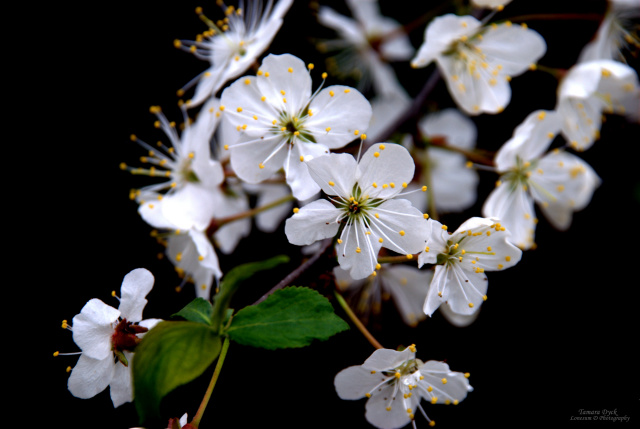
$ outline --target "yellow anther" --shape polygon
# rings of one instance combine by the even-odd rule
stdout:
[[[447,384],[447,380],[448,379],[444,378],[441,380],[443,384]]]
[[[244,110],[240,107],[238,107],[237,110],[237,112],[241,112]]]
[[[429,252],[430,251],[430,247],[428,246],[426,247],[425,248],[425,252]]]
[[[448,229],[447,225],[442,225],[441,229],[446,230]]]
[[[369,397],[370,399],[371,395],[370,393],[366,393],[365,395],[368,399]]]
[[[400,372],[396,372],[395,375],[395,377],[399,379],[400,377],[401,379],[401,374]]]
[[[307,66],[308,69],[310,70],[314,69],[314,65],[313,63],[309,63]]]
[[[474,304],[472,303],[470,303],[468,304],[469,308],[473,308],[474,306]]]
[[[467,378],[471,377],[470,376],[470,373],[466,372],[465,374],[464,372],[464,377]]]
[[[376,158],[380,156],[380,153],[378,152],[374,152],[374,157],[376,157]]]
[[[335,94],[331,89],[329,92],[329,94],[332,98]]]
[[[421,192],[426,192],[427,190],[427,186],[422,186],[421,190],[423,191]]]
[[[428,386],[427,389],[428,392],[430,392],[434,389],[433,388],[432,386]]]
[[[294,72],[293,71],[293,70],[290,66],[288,69],[289,74],[290,73]]]
[[[379,238],[378,242],[379,240],[379,243],[383,243],[384,239],[383,241],[383,238]]]
[[[331,127],[328,127],[324,130],[327,132],[329,132],[331,129]]]
[[[298,213],[299,212],[299,208],[295,207],[297,208],[293,208],[293,213]]]
[[[361,253],[361,248],[359,247],[356,248],[356,253]]]
[[[340,244],[343,242],[341,239],[337,239],[337,243]]]
[[[264,167],[263,163],[259,163],[259,165],[258,165],[260,169],[263,169]]]
[[[53,353],[53,356],[56,357],[59,355],[59,352],[57,351]]]
[[[436,404],[438,399],[438,398],[434,396],[433,398],[432,396],[431,402],[432,404]]]

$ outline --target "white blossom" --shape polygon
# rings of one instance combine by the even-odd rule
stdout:
[[[443,303],[447,302],[453,312],[463,315],[470,315],[476,312],[487,297],[488,280],[485,271],[499,271],[513,266],[521,259],[522,251],[509,242],[510,234],[496,218],[490,219],[474,217],[466,221],[453,233],[448,232],[447,227],[432,219],[430,225],[432,229],[426,248],[418,257],[419,268],[426,264],[437,264],[424,305],[424,311],[429,317]]]
[[[244,1],[240,0],[238,8],[222,4],[225,17],[223,21],[213,21],[205,17],[199,7],[197,11],[210,28],[195,41],[175,41],[176,46],[193,53],[197,58],[210,62],[210,67],[182,88],[180,94],[197,82],[194,95],[187,103],[188,108],[200,105],[210,97],[215,96],[220,89],[230,80],[236,78],[247,70],[270,45],[283,23],[283,18],[293,3],[293,0],[278,0],[276,4],[271,0],[264,6],[262,0],[252,1],[247,1],[246,6]]]
[[[428,199],[433,197],[433,204],[439,213],[459,212],[469,208],[476,202],[479,178],[477,172],[466,167],[467,160],[464,155],[453,150],[432,145],[428,145],[426,149],[419,149],[409,142],[413,148],[412,152],[417,162],[421,167],[417,182],[429,184],[429,191],[425,193],[412,193],[409,198],[415,206],[426,211],[429,203]],[[473,121],[456,109],[451,108],[426,115],[418,122],[418,126],[423,136],[428,139],[444,138],[446,145],[451,148],[467,151],[473,150],[476,144],[477,130]]]
[[[625,58],[623,51],[631,45],[636,49],[640,48],[640,42],[637,31],[632,30],[634,25],[633,20],[640,18],[640,3],[636,0],[609,0],[607,10],[601,23],[593,40],[586,45],[582,50],[578,62],[585,62],[606,59],[620,61],[624,62]]]
[[[546,43],[538,33],[522,25],[516,25],[509,22],[485,26],[473,16],[459,16],[448,14],[434,19],[425,29],[425,41],[410,64],[415,68],[424,67],[435,61],[445,80],[450,93],[457,104],[466,114],[476,115],[482,113],[500,113],[511,100],[511,89],[509,83],[512,77],[522,74],[538,61],[546,52]]]
[[[640,88],[637,72],[628,65],[612,60],[596,60],[577,64],[571,68],[561,81],[558,90],[558,98],[556,109],[562,118],[562,133],[573,149],[580,151],[590,148],[600,136],[603,114],[622,114],[636,121],[640,121]]]
[[[342,15],[331,8],[326,6],[321,6],[318,15],[318,21],[323,25],[333,29],[338,33],[339,39],[323,41],[319,46],[323,52],[338,52],[329,59],[330,71],[338,76],[355,77],[359,83],[359,89],[363,90],[372,85],[377,94],[387,95],[395,93],[397,78],[393,69],[387,62],[394,61],[408,61],[414,53],[414,49],[407,35],[403,30],[401,25],[394,19],[380,15],[378,0],[346,0],[347,5],[352,12],[353,18]]]
[[[341,399],[352,400],[367,398],[365,419],[376,428],[387,429],[401,428],[414,420],[419,411],[433,426],[433,422],[426,414],[420,403],[423,398],[433,404],[457,405],[461,401],[473,390],[468,381],[469,374],[451,371],[446,363],[437,361],[424,362],[415,357],[416,347],[412,345],[401,351],[386,349],[378,349],[361,365],[348,367],[337,374],[334,381],[337,394]]]
[[[333,154],[312,159],[308,164],[311,176],[329,197],[332,202],[322,199],[314,201],[304,206],[285,223],[285,232],[290,243],[297,245],[308,245],[321,239],[338,236],[337,245],[338,262],[343,269],[348,270],[353,279],[364,278],[372,274],[376,268],[378,251],[383,247],[404,255],[411,255],[423,250],[428,231],[427,216],[412,206],[407,199],[396,198],[412,179],[415,167],[412,157],[404,147],[390,143],[372,145],[358,162],[349,154]]]
[[[170,142],[170,146],[153,147],[134,136],[131,138],[148,150],[148,155],[142,159],[151,165],[149,169],[126,167],[132,174],[143,174],[166,179],[160,183],[143,187],[132,196],[140,203],[139,212],[145,221],[155,228],[189,229],[194,228],[202,230],[206,228],[217,209],[217,195],[224,180],[224,174],[221,164],[211,158],[210,141],[218,123],[219,113],[217,109],[219,102],[213,98],[205,105],[196,121],[192,124],[186,126],[179,136],[174,123],[169,122],[158,106],[154,106],[151,110],[157,117],[156,126],[165,132]]]
[[[90,300],[74,318],[72,324],[73,340],[82,351],[81,355],[72,371],[68,381],[68,389],[74,396],[84,399],[91,398],[109,387],[113,406],[117,407],[133,399],[131,379],[131,371],[129,366],[135,347],[143,333],[157,324],[161,320],[155,319],[142,320],[142,313],[147,301],[145,297],[151,291],[154,281],[153,275],[146,269],[138,268],[125,275],[121,288],[120,306],[116,309],[95,298]]]
[[[231,123],[241,135],[239,140],[229,146],[231,166],[238,177],[250,183],[259,183],[271,177],[280,170],[284,169],[286,180],[298,200],[308,199],[320,190],[308,174],[306,163],[309,159],[327,154],[330,149],[340,148],[357,138],[362,138],[371,118],[371,107],[367,99],[355,89],[338,85],[327,87],[312,94],[310,72],[301,60],[293,55],[280,55],[270,55],[265,58],[256,76],[246,76],[239,79],[223,91],[220,108],[225,110],[223,117]]]
[[[496,154],[495,162],[497,170],[501,175],[496,187],[485,201],[482,210],[484,216],[500,218],[501,222],[511,233],[511,241],[523,250],[533,247],[537,219],[535,212],[534,203],[538,204],[545,216],[557,229],[565,230],[570,226],[573,212],[583,209],[590,201],[593,193],[601,181],[593,169],[577,156],[560,149],[546,152],[561,127],[561,116],[553,111],[538,110],[529,114],[523,123],[517,127],[511,139],[503,145]]]

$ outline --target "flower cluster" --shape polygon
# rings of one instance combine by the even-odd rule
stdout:
[[[223,290],[230,263],[221,255],[247,259],[238,249],[253,236],[253,226],[271,238],[281,237],[285,250],[301,264],[271,291],[286,287],[313,263],[322,274],[312,282],[318,293],[328,291],[376,350],[363,364],[338,371],[334,381],[338,398],[349,400],[366,398],[365,419],[377,428],[415,427],[417,415],[433,425],[421,402],[458,405],[473,390],[466,374],[449,370],[448,363],[416,359],[416,346],[384,348],[367,328],[371,320],[379,321],[385,300],[393,299],[403,327],[417,329],[439,315],[455,326],[474,324],[488,291],[488,276],[516,266],[535,247],[539,212],[558,232],[569,229],[577,212],[586,208],[604,179],[580,156],[598,142],[607,115],[618,115],[640,123],[640,85],[637,71],[624,60],[628,48],[638,50],[640,43],[625,18],[640,15],[639,4],[612,0],[596,34],[569,69],[555,69],[545,63],[549,39],[508,14],[510,0],[477,0],[451,3],[408,24],[388,15],[376,0],[347,0],[343,9],[313,2],[315,22],[335,37],[315,37],[317,54],[327,60],[325,73],[308,49],[298,53],[290,36],[283,41],[285,52],[269,49],[296,10],[293,0],[241,1],[237,7],[218,1],[224,16],[219,21],[208,18],[200,7],[195,11],[208,28],[193,40],[176,40],[174,45],[210,63],[208,68],[177,92],[180,98],[193,91],[187,102],[180,100],[181,125],[169,120],[159,105],[149,109],[164,140],[153,145],[134,134],[130,138],[145,151],[138,166],[122,164],[121,169],[138,176],[150,176],[153,183],[131,190],[130,197],[180,279],[180,288],[193,282],[195,305],[180,315],[206,326],[203,337],[214,338],[213,350],[220,354],[222,340],[247,341],[232,324],[236,313],[226,304],[235,290]],[[79,398],[91,398],[109,386],[114,407],[133,401],[131,366],[134,351],[160,319],[142,320],[142,312],[155,279],[147,269],[132,270],[123,281],[119,309],[92,298],[69,325],[81,354],[67,381],[70,393]],[[556,81],[554,106],[527,105],[515,124],[500,123],[512,136],[493,151],[478,147],[485,130],[478,126],[481,117],[501,115],[512,103],[512,79],[534,70],[549,73]],[[191,423],[172,417],[168,427],[197,427],[204,406]],[[415,47],[409,33],[424,24],[421,43]],[[425,82],[418,92],[401,75]],[[479,184],[493,174],[486,194]],[[269,245],[257,244],[262,253],[276,252]],[[218,359],[221,367],[226,351]]]

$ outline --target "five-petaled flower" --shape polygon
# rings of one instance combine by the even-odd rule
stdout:
[[[418,410],[433,427],[434,422],[425,413],[420,403],[423,398],[433,404],[458,404],[473,390],[468,381],[469,374],[451,371],[446,363],[437,361],[423,362],[415,357],[416,347],[412,345],[401,351],[386,349],[378,349],[361,365],[348,367],[337,374],[334,381],[337,394],[341,399],[355,400],[367,397],[365,417],[369,423],[378,428],[389,429],[400,428],[413,421]]]
[[[349,272],[352,278],[359,279],[369,276],[376,270],[378,252],[383,247],[409,257],[423,250],[428,234],[428,216],[412,206],[408,200],[397,198],[413,178],[415,165],[409,152],[402,146],[390,143],[372,145],[357,163],[351,154],[333,154],[312,159],[308,163],[309,173],[331,200],[319,199],[304,206],[285,222],[285,232],[290,243],[298,245],[307,245],[322,239],[337,236],[337,252],[339,265]]]
[[[509,242],[509,233],[498,220],[475,217],[467,220],[453,233],[448,232],[446,226],[434,220],[429,221],[432,229],[427,246],[418,258],[419,268],[426,264],[436,264],[435,271],[424,306],[424,313],[430,316],[443,303],[447,302],[453,312],[464,315],[470,315],[477,311],[486,297],[488,281],[485,271],[495,271],[512,267],[521,259],[522,251]]]
[[[258,183],[270,178],[280,169],[284,169],[286,178],[294,196],[300,200],[310,199],[320,189],[307,172],[306,161],[312,158],[326,155],[330,149],[340,148],[357,138],[362,139],[371,118],[371,104],[358,90],[346,86],[334,85],[312,93],[310,72],[301,60],[293,55],[280,55],[270,55],[265,58],[256,76],[246,76],[239,79],[222,92],[220,108],[224,110],[223,120],[229,120],[239,133],[239,140],[229,145],[231,166],[239,178],[250,183]]]
[[[159,319],[142,320],[142,313],[147,301],[145,297],[151,291],[154,281],[153,275],[146,269],[138,268],[125,275],[121,288],[120,308],[116,309],[97,299],[91,299],[73,319],[72,333],[74,341],[82,351],[81,355],[68,380],[69,391],[76,397],[84,399],[90,398],[101,392],[109,385],[114,408],[133,400],[131,373],[129,363],[142,334],[159,322]]]
[[[573,212],[583,209],[589,202],[601,180],[592,168],[580,158],[564,150],[556,149],[546,152],[562,126],[559,114],[553,111],[537,110],[528,115],[524,122],[516,128],[512,138],[503,145],[496,154],[495,160],[496,168],[501,175],[496,187],[489,196],[483,205],[482,212],[485,217],[498,217],[511,234],[510,241],[525,250],[534,246],[535,231],[537,223],[534,202],[538,203],[541,210],[554,227],[560,230],[566,230],[571,224]]]
[[[530,69],[546,53],[546,43],[540,34],[522,25],[515,25],[510,22],[485,26],[474,17],[447,14],[434,19],[425,30],[425,41],[410,64],[415,68],[424,67],[435,60],[444,77],[450,93],[458,106],[468,114],[476,115],[482,113],[500,113],[511,100],[511,90],[509,82],[513,76],[519,75]]]

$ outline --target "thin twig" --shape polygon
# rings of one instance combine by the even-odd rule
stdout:
[[[309,268],[325,253],[332,243],[332,239],[328,238],[321,243],[321,248],[311,257],[290,273],[283,279],[260,298],[252,305],[255,305],[261,302],[274,292],[291,284],[291,282],[300,276],[305,271]]]

